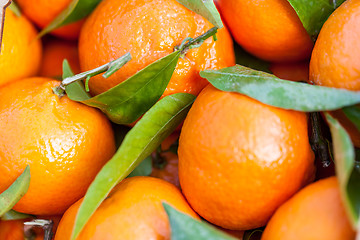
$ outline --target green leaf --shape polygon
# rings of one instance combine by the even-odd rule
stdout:
[[[346,0],[288,0],[291,5],[294,9],[298,15],[305,29],[306,29],[310,36],[314,37],[318,35],[323,25],[328,18],[336,8],[342,4]]]
[[[30,184],[30,168],[28,165],[23,172],[8,189],[1,193],[0,198],[0,217],[1,217],[7,212],[24,196],[28,189]]]
[[[234,240],[237,239],[219,230],[207,223],[199,221],[185,214],[178,211],[166,203],[164,201],[163,206],[165,210],[168,215],[171,227],[171,240],[190,240],[194,239],[199,240]]]
[[[155,104],[139,121],[129,132],[126,136],[117,152],[113,157],[102,169],[98,174],[93,182],[90,186],[79,209],[73,232],[72,239],[76,238],[88,220],[102,202],[113,188],[117,184],[130,174],[137,166],[159,146],[164,139],[170,135],[185,118],[189,109],[195,98],[192,94],[179,93],[165,97]]]
[[[215,5],[213,0],[176,0],[180,3],[192,11],[204,17],[205,18],[216,27],[218,28],[222,28],[223,26],[220,15]]]
[[[76,101],[80,101],[84,100],[89,99],[91,98],[90,94],[88,94],[85,90],[83,83],[81,81],[78,81],[66,86],[65,89],[66,92],[68,97],[72,100]],[[68,61],[65,59],[63,62],[63,74],[62,78],[64,79],[74,76],[73,72],[70,66]]]
[[[237,66],[216,70],[205,70],[200,73],[201,77],[205,78],[215,87],[223,91],[232,92],[237,92],[243,94],[269,105],[282,108],[308,112],[313,112],[338,109],[347,106],[353,105],[360,102],[360,92],[351,91],[342,89],[331,88],[284,80],[278,78],[271,74],[266,73],[247,68],[242,66],[236,65]]]
[[[112,121],[118,124],[130,124],[136,120],[158,101],[165,90],[176,67],[180,55],[180,51],[176,51],[169,55],[160,59],[141,70],[127,80],[105,92],[90,99],[86,100],[81,100],[83,104],[101,109],[110,119]]]
[[[152,170],[152,160],[151,156],[149,156],[143,160],[129,175],[128,177],[143,176],[149,176],[151,174]]]
[[[326,118],[329,124],[331,133],[332,134],[336,174],[339,182],[341,195],[347,212],[350,220],[355,230],[358,225],[359,221],[360,205],[360,178],[359,163],[355,163],[355,151],[352,143],[350,138],[345,129],[341,126],[339,122],[328,114],[326,114]]]
[[[77,21],[82,19],[89,15],[101,1],[102,0],[72,0],[72,1],[65,10],[64,10],[47,26],[40,32],[39,36],[43,36],[48,33],[58,28]]]
[[[15,210],[11,210],[7,212],[1,217],[1,220],[5,221],[12,220],[18,220],[30,218],[34,218],[34,216],[18,212],[14,211]]]
[[[345,114],[356,127],[360,132],[360,107],[358,106],[351,106],[342,109]]]
[[[20,9],[14,1],[13,0],[9,6],[9,9],[18,17],[22,16],[21,15],[21,13]]]

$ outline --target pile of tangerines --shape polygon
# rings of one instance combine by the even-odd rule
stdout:
[[[170,135],[152,155],[152,172],[143,176],[129,177],[119,183],[97,209],[76,239],[171,239],[171,229],[163,202],[196,219],[205,221],[234,238],[242,239],[244,232],[260,228],[264,240],[294,239],[309,240],[319,239],[354,240],[356,233],[345,210],[332,162],[326,168],[320,165],[309,142],[308,113],[269,106],[242,94],[218,90],[199,74],[206,69],[221,69],[236,65],[234,43],[252,55],[269,63],[272,73],[282,79],[356,91],[360,90],[360,0],[347,0],[328,18],[315,42],[306,31],[295,11],[287,0],[217,0],[216,5],[226,26],[218,30],[216,38],[210,38],[197,47],[186,51],[185,56],[180,59],[162,98],[177,93],[189,93],[197,96],[183,124]],[[28,238],[44,239],[40,231],[25,232],[23,223],[31,218],[50,219],[55,222],[54,240],[70,240],[78,209],[89,186],[104,165],[116,153],[115,125],[99,110],[54,93],[52,88],[59,86],[63,60],[67,59],[75,74],[91,70],[131,52],[132,60],[106,80],[100,75],[92,77],[89,82],[90,95],[94,96],[102,93],[121,83],[155,61],[169,54],[188,37],[194,38],[214,27],[209,21],[174,0],[103,0],[86,19],[59,28],[42,38],[38,38],[38,31],[45,27],[70,4],[71,0],[16,0],[20,14],[9,8],[6,12],[0,64],[0,193],[5,192],[29,164],[31,175],[29,190],[12,209],[29,215],[24,220],[0,220],[0,239],[13,240]],[[338,112],[333,112],[347,130],[355,146],[360,147],[360,134],[354,125]]]

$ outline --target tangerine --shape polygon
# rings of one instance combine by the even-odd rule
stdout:
[[[73,0],[37,0],[36,4],[31,0],[17,0],[16,2],[19,6],[24,14],[40,28],[44,28],[48,25],[64,10],[65,10],[72,1]],[[51,32],[52,34],[65,39],[75,40],[78,38],[80,30],[84,21],[82,20],[69,24],[59,28]]]
[[[297,14],[288,1],[284,0],[217,0],[217,5],[224,20],[237,43],[250,53],[262,59],[274,62],[298,61],[306,59],[310,57],[313,46],[313,42],[303,26]]]
[[[150,177],[132,177],[124,180],[114,188],[110,195],[106,198],[87,223],[77,239],[77,240],[88,239],[110,240],[157,239],[170,239],[170,230],[169,221],[166,213],[162,206],[162,202],[166,202],[177,210],[196,218],[198,218],[186,201],[179,190],[171,184],[163,180]],[[76,215],[82,201],[79,201],[67,210],[60,222],[55,238],[55,240],[66,240],[70,239]]]
[[[355,239],[355,233],[352,228],[346,214],[340,195],[340,191],[336,177],[330,177],[311,184],[300,191],[278,209],[273,216],[266,227],[261,239],[264,240],[311,240],[316,239],[339,240],[350,240]]]
[[[246,96],[236,93],[223,92],[210,85],[203,90],[195,101],[184,123],[179,140],[179,177],[183,193],[194,210],[207,221],[227,229],[238,230],[247,230],[264,226],[278,207],[312,179],[314,175],[314,155],[310,146],[308,136],[307,117],[305,113],[280,109],[263,104]]]
[[[129,52],[131,53],[132,60],[106,80],[99,76],[92,78],[89,83],[91,94],[97,95],[115,86],[155,61],[173,52],[175,47],[181,44],[186,37],[197,37],[213,27],[207,20],[184,7],[175,0],[131,0],[127,1],[105,0],[100,3],[87,20],[82,29],[79,40],[79,49],[80,63],[82,71],[86,71],[107,63]],[[175,71],[165,91],[164,96],[180,92],[185,92],[197,95],[207,84],[207,80],[200,77],[199,72],[205,69],[218,69],[235,65],[235,59],[232,40],[225,27],[217,32],[217,42],[211,38],[206,40],[199,48],[189,50],[184,58],[179,60]]]
[[[6,12],[5,17],[3,39],[1,44],[0,63],[0,85],[2,85],[20,79],[33,76],[37,74],[40,66],[42,54],[42,48],[40,40],[36,39],[37,31],[28,19],[23,16],[16,16],[9,8]]]
[[[113,155],[115,151],[115,143],[113,131],[107,118],[98,110],[73,101],[65,96],[60,98],[52,92],[52,88],[59,85],[58,81],[45,78],[30,78],[14,82],[0,88],[0,189],[0,193],[7,189],[25,169],[26,165],[30,166],[31,179],[28,191],[14,207],[14,210],[30,214],[51,215],[62,214],[72,204],[82,197],[98,172],[102,167]]]

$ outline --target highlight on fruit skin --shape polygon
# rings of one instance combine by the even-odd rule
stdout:
[[[338,182],[335,176],[315,182],[309,185],[297,193],[289,200],[279,207],[268,223],[262,236],[261,240],[273,240],[277,239],[290,240],[311,240],[316,239],[341,240],[350,240],[355,239],[355,233],[351,226],[346,214],[341,198]]]
[[[72,101],[66,96],[60,98],[54,94],[52,88],[59,85],[59,82],[51,79],[38,77],[20,80],[0,88],[0,139],[0,193],[7,189],[22,172],[26,165],[30,166],[31,179],[28,191],[14,207],[14,210],[25,213],[47,215],[62,214],[69,206],[82,197],[98,172],[102,167],[115,153],[115,145],[114,134],[109,120],[98,110],[76,102]]]
[[[221,92],[210,85],[203,90],[195,101],[186,118],[181,133],[179,143],[179,175],[181,188],[186,198],[194,210],[202,217],[208,221],[224,228],[236,230],[247,230],[264,226],[278,207],[314,178],[314,155],[309,144],[308,135],[307,118],[305,113],[286,110],[268,106],[243,95],[236,93]]]

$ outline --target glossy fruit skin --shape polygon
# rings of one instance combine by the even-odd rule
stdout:
[[[159,239],[170,239],[170,228],[167,215],[161,203],[165,202],[172,206],[176,209],[195,218],[198,218],[177,188],[168,182],[156,178],[148,177],[132,177],[122,181],[103,202],[91,218],[77,239],[82,240],[97,239],[106,240]],[[68,240],[70,237],[76,214],[81,202],[79,201],[68,209],[64,215],[59,225],[55,240]]]
[[[310,64],[310,80],[317,85],[320,85],[329,87],[342,88],[350,90],[359,91],[360,89],[360,45],[357,43],[360,38],[360,30],[358,27],[360,23],[360,2],[356,0],[348,0],[335,10],[322,27],[313,51]]]
[[[303,26],[295,11],[291,6],[288,1],[284,0],[217,0],[217,5],[220,11],[222,17],[236,41],[241,46],[250,53],[262,59],[274,62],[298,61],[306,59],[310,57],[313,46],[313,42]]]
[[[48,25],[64,10],[65,10],[72,1],[73,0],[37,0],[35,5],[33,0],[17,0],[16,2],[19,6],[24,14],[33,22],[39,27],[43,29]],[[52,34],[65,39],[74,40],[78,38],[80,30],[84,21],[80,19],[80,21],[64,26],[55,30],[51,32]]]
[[[179,147],[179,177],[183,193],[192,207],[197,213],[208,221],[227,229],[238,230],[246,230],[264,226],[277,208],[313,178],[314,170],[314,156],[308,141],[307,118],[304,113],[280,109],[268,106],[241,94],[223,92],[209,85],[200,94],[190,110],[185,122],[180,136]]]
[[[309,185],[300,191],[278,209],[267,225],[261,239],[264,240],[273,240],[277,239],[288,240],[314,240],[318,239],[339,240],[350,240],[355,239],[355,233],[352,229],[341,200],[339,187],[336,177],[332,177],[315,182]]]
[[[208,21],[184,7],[175,0],[131,0],[127,1],[103,0],[98,6],[85,23],[79,38],[79,52],[81,68],[85,71],[100,66],[129,52],[133,59],[112,76],[104,81],[101,76],[92,78],[90,82],[90,89],[93,95],[101,93],[120,83],[155,61],[173,52],[175,47],[181,44],[186,37],[197,37],[213,27]],[[181,92],[197,94],[206,86],[207,81],[199,76],[200,71],[206,69],[218,69],[235,65],[235,60],[232,39],[224,27],[218,31],[216,43],[212,38],[205,41],[202,46],[196,49],[189,50],[185,57],[179,60],[177,67],[163,96]]]
[[[44,43],[42,63],[40,68],[39,75],[45,77],[62,77],[62,72],[63,59],[67,59],[69,63],[74,74],[81,73],[80,67],[77,44],[77,42],[54,39],[50,39]]]
[[[115,142],[110,122],[100,111],[70,100],[65,96],[60,98],[52,92],[52,88],[59,85],[58,81],[45,78],[28,78],[5,86],[0,89],[0,179],[0,193],[7,189],[23,171],[26,165],[30,166],[31,179],[29,190],[19,202],[14,206],[14,210],[26,213],[40,215],[49,215],[62,214],[72,204],[82,197],[100,169],[113,155],[115,151]]]
[[[10,9],[6,11],[3,37],[0,56],[0,86],[13,81],[24,78],[33,76],[37,74],[40,66],[42,52],[42,48],[40,40],[36,39],[37,31],[28,19],[23,16],[17,17]]]

